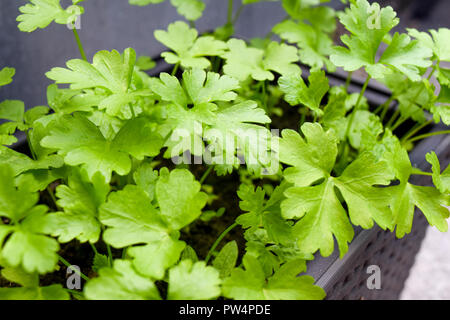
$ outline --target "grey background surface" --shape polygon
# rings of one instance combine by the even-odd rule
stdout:
[[[39,29],[31,33],[20,32],[17,27],[16,17],[19,13],[18,8],[27,0],[0,0],[0,66],[10,66],[16,68],[16,75],[12,84],[0,91],[0,100],[18,98],[23,99],[28,107],[45,103],[45,87],[51,83],[45,76],[45,72],[56,66],[63,66],[67,60],[80,57],[72,32],[66,26],[53,23],[46,29]],[[170,5],[169,1],[160,4],[143,7],[130,6],[127,0],[89,0],[81,4],[85,7],[85,13],[81,18],[81,28],[79,34],[89,59],[99,50],[109,50],[116,49],[120,51],[128,47],[133,47],[139,55],[157,56],[164,50],[164,46],[154,39],[153,32],[157,29],[166,29],[169,23],[184,19],[176,13],[176,9]],[[246,38],[265,34],[271,30],[272,26],[283,19],[286,15],[278,3],[269,2],[250,5],[245,8],[236,26],[236,33],[239,37]],[[203,17],[199,19],[196,26],[201,33],[226,23],[228,0],[206,0],[206,9]],[[69,4],[72,2],[64,0],[62,4]],[[236,8],[240,1],[236,1]]]

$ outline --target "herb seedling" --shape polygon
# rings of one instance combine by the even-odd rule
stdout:
[[[442,62],[450,62],[449,29],[390,34],[399,21],[393,9],[363,0],[352,0],[344,11],[336,12],[321,1],[280,0],[288,18],[274,26],[270,35],[247,42],[233,37],[235,23],[244,8],[259,0],[244,0],[237,10],[230,0],[226,23],[210,34],[199,35],[194,24],[202,15],[205,5],[201,0],[169,1],[189,23],[178,21],[153,34],[168,50],[161,55],[172,69],[152,77],[146,72],[157,65],[150,57],[137,57],[134,49],[101,51],[88,61],[76,28],[72,28],[82,58],[69,60],[64,67],[54,67],[45,75],[55,82],[47,88],[48,105],[27,109],[18,99],[0,102],[0,165],[0,260],[2,283],[0,299],[215,299],[221,297],[233,299],[323,299],[326,294],[309,275],[301,275],[316,252],[326,257],[333,253],[335,240],[342,258],[354,236],[355,225],[367,229],[377,226],[396,233],[399,239],[411,231],[414,210],[418,207],[432,226],[446,232],[450,201],[450,168],[443,169],[434,151],[425,155],[433,170],[426,173],[412,166],[408,153],[416,142],[434,135],[449,134],[449,130],[421,133],[432,123],[450,124],[450,72]],[[32,0],[20,8],[18,29],[28,33],[52,23],[73,24],[84,11],[82,0],[65,9],[58,0]],[[81,292],[65,289],[63,282],[40,287],[40,280],[63,265],[70,266],[66,253],[85,254],[84,243],[92,251],[81,268],[85,286]],[[381,105],[372,105],[364,96],[371,80],[383,83],[393,94]],[[350,73],[346,86],[331,86],[325,70],[332,73],[339,67]],[[361,69],[367,77],[359,93],[348,92],[351,75]],[[15,131],[26,132],[29,154],[23,154],[9,147],[16,142]],[[431,176],[435,187],[415,185],[409,180],[414,174]],[[7,86],[13,79],[14,68],[4,67],[0,72],[0,86]],[[332,39],[339,21],[349,32],[341,37],[342,46],[334,46]],[[132,5],[144,6],[165,0],[129,0]],[[273,136],[271,129],[281,129],[280,137]],[[301,77],[304,69],[309,69],[309,77]],[[398,107],[392,112],[394,101]]]

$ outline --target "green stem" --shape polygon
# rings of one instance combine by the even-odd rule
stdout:
[[[410,139],[405,142],[412,142],[424,139],[430,137],[440,135],[450,134],[450,130],[444,130],[446,131],[441,131],[433,132],[417,136]]]
[[[236,23],[240,16],[245,6],[241,4],[241,5],[238,9],[232,21],[233,26]]]
[[[91,280],[90,279],[80,271],[79,271],[75,269],[71,269],[85,280],[87,281]],[[58,255],[59,260],[67,267],[69,268],[71,265],[68,261],[63,258],[62,256]]]
[[[214,57],[212,65],[213,65],[213,68],[214,72],[219,73],[221,64],[221,58],[217,56],[215,57]]]
[[[82,293],[83,292],[75,290],[64,288],[65,291],[72,294],[81,295]]]
[[[130,103],[129,106],[131,111],[132,117],[133,119],[137,117],[136,116],[133,105]]]
[[[346,80],[345,89],[347,93],[348,91],[348,89],[352,79],[352,76],[353,72],[349,72]]]
[[[397,118],[400,114],[400,109],[397,109],[392,116],[388,122],[385,127],[391,128],[392,125]]]
[[[266,110],[267,113],[269,113],[269,111],[267,107],[267,94],[266,81],[263,81],[262,84],[262,95],[263,109]]]
[[[304,123],[306,119],[306,110],[304,109],[303,111],[302,109],[300,122],[299,127],[299,131],[301,127]]]
[[[398,108],[389,121],[386,126],[389,127],[392,125],[400,113],[401,112]],[[412,106],[418,98],[422,92],[424,87],[421,87],[418,91],[417,93],[411,101],[410,106]],[[400,118],[391,130],[393,130],[406,120],[407,119],[404,119]],[[386,105],[382,115],[381,116],[381,120],[383,121],[388,108],[389,108],[389,105],[387,105]],[[436,67],[433,67],[433,69],[430,73],[427,78],[427,80],[430,80],[436,70]],[[390,97],[393,98],[393,96]],[[390,102],[389,100],[389,104],[392,100]]]
[[[112,267],[113,265],[113,257],[111,248],[109,244],[106,244],[108,254],[108,258],[110,266]]]
[[[122,251],[122,259],[126,259],[127,253],[127,251],[128,247],[125,247]]]
[[[204,183],[206,179],[209,175],[213,169],[213,166],[210,166],[204,173],[199,181],[201,185],[202,184]]]
[[[73,31],[81,56],[83,60],[87,61],[87,58],[82,44],[78,33],[74,25],[73,30]]]
[[[175,76],[177,72],[179,67],[179,63],[177,63],[174,67],[171,74],[173,76]]]
[[[428,176],[432,176],[433,174],[429,172],[425,172],[417,168],[413,168],[412,173],[412,175],[419,175]]]
[[[394,131],[395,130],[407,120],[408,119],[404,117],[400,117],[396,122],[391,128],[391,131]]]
[[[33,147],[30,140],[29,135],[29,131],[31,130],[27,130],[26,133],[26,137],[29,149],[30,149],[31,155],[33,159],[33,160],[37,160],[37,158]]]
[[[415,134],[425,127],[429,125],[434,121],[430,120],[426,122],[425,122],[422,124],[414,126],[410,131],[406,133],[404,137],[402,137],[401,141],[402,143]]]
[[[207,264],[211,257],[213,253],[217,247],[223,239],[231,230],[237,226],[239,225],[236,222],[234,223],[222,232],[223,233],[219,236],[210,249],[205,259],[205,263]]]
[[[46,189],[52,200],[55,206],[58,211],[60,210],[60,208],[57,204],[57,200],[55,196],[53,191],[51,189],[50,184]]]
[[[367,76],[367,78],[365,82],[359,95],[358,99],[354,108],[353,109],[352,113],[351,113],[349,121],[346,132],[346,138],[349,135],[351,127],[355,117],[356,111],[358,111],[359,106],[367,88],[370,80],[372,78],[369,76]]]
[[[98,255],[98,251],[94,244],[93,245],[90,241],[89,243],[90,245],[96,255]]]
[[[437,69],[439,66],[439,60],[436,65],[435,65],[427,78],[428,82],[434,74]]]
[[[380,116],[381,121],[384,121],[384,119],[389,108],[392,102],[395,98],[394,94],[393,96],[392,94],[391,97],[384,103],[379,107],[383,109],[383,110]],[[378,109],[374,112],[377,113],[378,113],[379,110]]]
[[[229,25],[232,25],[233,21],[233,0],[229,0],[228,3],[227,21],[228,26]]]

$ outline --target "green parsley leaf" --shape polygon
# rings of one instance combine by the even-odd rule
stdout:
[[[177,169],[169,173],[167,169],[162,169],[156,185],[156,199],[159,205],[159,210],[153,206],[149,197],[143,190],[136,186],[129,185],[123,190],[111,194],[107,203],[102,205],[100,211],[100,219],[102,223],[109,227],[104,234],[105,241],[115,247],[120,248],[135,244],[146,244],[142,246],[137,246],[128,249],[128,254],[134,258],[134,266],[139,272],[157,279],[163,278],[166,269],[177,262],[185,246],[185,242],[177,240],[176,232],[193,221],[200,216],[201,210],[206,203],[207,195],[200,191],[200,185],[189,171],[182,169]]]
[[[51,286],[39,287],[24,287],[0,288],[0,300],[69,300],[70,298],[69,294],[66,291],[60,284],[49,285]]]
[[[179,64],[185,68],[194,68],[207,69],[211,64],[209,60],[204,57],[211,56],[219,56],[223,54],[226,48],[226,44],[224,42],[215,39],[211,36],[206,36],[198,37],[198,33],[196,29],[191,28],[184,22],[178,21],[169,25],[167,31],[161,30],[156,30],[154,33],[155,38],[166,46],[175,52],[166,52],[162,53],[162,58],[163,56],[168,64]]]
[[[432,166],[432,170],[433,174],[432,177],[434,185],[443,193],[450,193],[450,166],[448,166],[441,174],[441,170],[439,160],[435,152],[431,152],[426,155],[426,159]]]
[[[74,90],[99,88],[106,91],[107,94],[103,95],[98,105],[99,109],[106,109],[107,113],[113,116],[121,116],[127,119],[129,119],[134,111],[130,111],[130,104],[133,104],[135,100],[141,97],[148,97],[152,93],[147,89],[137,89],[132,86],[132,80],[134,68],[136,60],[136,54],[133,49],[127,48],[122,55],[117,50],[107,51],[101,51],[95,54],[92,64],[83,60],[78,59],[70,60],[66,63],[68,69],[60,68],[54,68],[50,71],[46,73],[47,77],[53,80],[58,84],[70,84],[70,88]]]
[[[99,271],[99,277],[90,280],[85,286],[84,293],[87,298],[93,300],[161,300],[160,295],[156,286],[151,280],[138,274],[133,268],[130,261],[122,260],[114,260],[114,268],[104,268]]]
[[[324,299],[325,293],[320,287],[314,286],[314,278],[305,275],[298,276],[301,272],[305,271],[302,265],[297,261],[293,261],[285,264],[276,272],[266,280],[264,272],[259,261],[250,255],[246,255],[243,259],[243,263],[245,270],[238,268],[233,270],[230,277],[224,280],[223,287],[223,293],[225,297],[240,300],[307,300]]]
[[[222,279],[229,276],[231,272],[235,266],[238,258],[238,249],[236,241],[230,241],[222,247],[222,248],[213,261],[213,266],[220,272],[220,276]]]
[[[33,160],[24,154],[18,152],[6,147],[1,146],[0,149],[0,163],[9,165],[13,170],[15,176],[23,173],[28,171],[62,167],[64,163],[62,158],[57,155],[53,155],[46,157],[44,157],[38,160]]]
[[[19,7],[19,10],[22,14],[17,17],[17,21],[20,22],[18,26],[21,31],[26,32],[32,32],[39,28],[44,29],[53,21],[59,24],[69,24],[74,22],[78,16],[84,13],[84,8],[75,4],[63,10],[59,0],[29,0],[31,2]]]
[[[419,68],[425,68],[431,66],[431,61],[427,60],[433,55],[430,49],[422,46],[418,41],[412,41],[408,35],[396,33],[387,48],[377,61],[377,53],[382,42],[389,33],[400,21],[391,7],[381,8],[378,3],[369,4],[368,0],[358,0],[351,4],[350,8],[340,14],[339,17],[341,22],[352,35],[342,35],[341,40],[347,47],[336,47],[331,57],[331,61],[338,67],[342,67],[347,71],[354,71],[359,69],[364,66],[371,77],[378,79],[382,79],[388,74],[392,72],[389,68],[393,68],[403,73],[414,81],[420,81],[420,77]]]
[[[171,4],[175,7],[177,8],[177,12],[188,20],[190,21],[194,21],[200,18],[202,15],[205,8],[205,4],[203,1],[199,0],[171,0]]]
[[[3,86],[10,84],[13,80],[14,79],[12,79],[15,74],[15,69],[13,68],[6,67],[0,70],[0,87]]]
[[[172,5],[177,8],[177,12],[188,20],[190,21],[194,21],[200,18],[205,8],[204,2],[200,0],[170,0]],[[156,4],[164,2],[166,0],[129,0],[130,5],[145,6],[151,4]]]
[[[109,267],[110,265],[108,256],[103,254],[95,253],[92,266],[92,270],[95,272],[99,272],[100,269]]]
[[[411,231],[415,207],[420,209],[427,219],[430,225],[434,226],[439,230],[443,232],[447,231],[448,225],[446,220],[449,216],[449,210],[444,206],[448,206],[450,201],[447,195],[443,195],[436,189],[432,187],[417,186],[408,182],[413,170],[407,151],[401,145],[400,141],[388,131],[383,139],[383,145],[386,151],[381,155],[391,166],[395,173],[396,177],[400,182],[400,184],[389,188],[391,196],[390,203],[393,214],[394,222],[396,225],[396,234],[399,239]]]
[[[160,79],[152,79],[151,89],[159,96],[160,100],[172,103],[166,106],[167,116],[166,125],[172,132],[166,142],[168,149],[164,156],[169,157],[177,156],[187,150],[196,156],[204,155],[210,163],[216,165],[216,170],[220,175],[231,171],[240,165],[240,161],[236,154],[236,148],[239,147],[250,169],[255,172],[261,171],[263,166],[268,164],[263,147],[267,148],[271,136],[269,131],[264,127],[255,124],[262,124],[270,122],[263,109],[257,108],[257,103],[252,101],[244,101],[235,105],[217,104],[222,101],[226,102],[234,100],[238,95],[232,91],[240,87],[238,81],[226,75],[222,76],[212,72],[208,72],[198,69],[193,69],[184,72],[182,86],[178,79],[165,73],[161,74]],[[210,145],[206,150],[202,139],[207,138]],[[194,106],[189,108],[190,103]],[[260,140],[260,144],[255,142]]]
[[[303,104],[320,116],[324,114],[321,108],[321,101],[328,91],[329,87],[328,80],[323,71],[312,72],[309,78],[309,86],[306,85],[300,75],[292,74],[288,76],[284,76],[280,77],[279,82],[280,88],[285,94],[285,100],[292,106]]]
[[[145,56],[139,56],[136,62],[136,66],[140,69],[144,71],[147,71],[152,69],[156,66],[156,62],[151,59],[151,57]]]
[[[18,100],[6,100],[0,103],[0,119],[8,120],[8,122],[0,124],[0,143],[4,145],[9,145],[13,143],[17,142],[17,138],[13,135],[17,129],[23,131],[27,129],[27,125],[24,124],[24,117],[25,107],[23,102]]]
[[[56,188],[57,204],[65,211],[54,213],[48,215],[49,223],[49,227],[46,231],[54,236],[57,236],[60,243],[68,242],[74,239],[78,239],[81,243],[87,241],[94,243],[98,241],[100,235],[101,227],[97,218],[99,206],[105,202],[109,187],[99,173],[93,176],[92,183],[75,168],[69,177],[68,185],[60,185]]]
[[[306,253],[313,253],[319,249],[323,256],[327,256],[332,253],[334,246],[333,234],[337,241],[341,256],[348,250],[347,242],[352,240],[354,232],[335,189],[339,189],[349,209],[349,213],[352,223],[367,229],[373,227],[373,220],[384,229],[393,227],[392,216],[389,210],[390,197],[387,190],[378,186],[388,186],[394,177],[386,161],[377,162],[374,156],[369,153],[364,153],[346,168],[340,177],[335,178],[330,175],[335,164],[337,153],[336,140],[332,133],[323,131],[319,124],[306,123],[302,126],[303,138],[297,133],[291,130],[283,130],[280,142],[280,161],[293,166],[286,169],[284,173],[285,178],[296,186],[287,189],[285,193],[287,199],[282,202],[281,207],[283,217],[287,219],[299,219],[292,231],[297,236],[299,249]]]
[[[10,266],[14,267],[21,266],[26,272],[31,273],[35,272],[44,273],[53,271],[56,265],[58,258],[56,252],[60,249],[57,241],[51,238],[45,236],[45,228],[48,223],[46,212],[48,208],[43,205],[36,205],[39,197],[37,193],[31,193],[20,184],[18,189],[14,184],[14,170],[8,165],[0,164],[0,175],[2,183],[0,190],[0,216],[10,220],[10,224],[0,224],[0,255],[6,262]]]
[[[286,185],[281,186],[276,189],[269,200],[265,204],[265,192],[259,187],[254,190],[254,187],[243,184],[242,183],[237,193],[240,199],[240,209],[248,212],[238,217],[236,221],[238,223],[245,229],[251,228],[246,232],[254,232],[256,227],[257,228],[263,227],[267,233],[269,241],[276,243],[281,243],[285,244],[291,242],[292,232],[290,226],[281,216],[279,206],[279,202],[284,198],[276,198],[281,195],[285,189]]]
[[[273,80],[275,75],[269,71],[274,71],[280,74],[300,74],[300,68],[295,64],[299,59],[296,48],[285,44],[280,44],[276,42],[271,42],[265,50],[249,47],[246,44],[243,40],[235,39],[230,39],[227,43],[229,50],[220,56],[226,60],[225,66],[223,67],[224,73],[242,81],[250,77],[258,81]]]
[[[129,2],[131,5],[144,6],[151,4],[156,4],[164,2],[166,0],[129,0]]]
[[[113,139],[106,139],[95,125],[79,113],[72,116],[62,116],[50,125],[50,134],[40,141],[43,147],[57,149],[59,154],[63,156],[65,163],[71,166],[82,165],[87,171],[91,180],[96,172],[100,172],[108,183],[114,170],[120,175],[124,175],[128,174],[131,168],[131,162],[130,155],[141,160],[146,156],[154,156],[158,154],[162,141],[159,135],[151,128],[149,123],[143,118],[137,118],[126,122],[126,123]]]
[[[407,29],[408,33],[413,37],[419,40],[419,42],[433,51],[434,58],[439,61],[450,61],[450,46],[447,40],[450,36],[450,29],[446,28],[441,28],[437,30],[429,30],[429,34],[425,32],[421,32],[415,29],[409,28],[411,29]]]
[[[191,260],[182,260],[179,264],[173,267],[169,271],[169,281],[168,294],[167,298],[171,300],[204,300],[217,298],[221,293],[221,287],[220,289],[221,280],[218,272],[214,267],[206,266],[205,262],[201,261],[193,263]]]
[[[70,296],[60,284],[43,287],[39,287],[39,277],[37,273],[27,273],[22,268],[6,266],[1,260],[0,263],[4,265],[4,267],[1,271],[1,276],[9,281],[21,285],[21,287],[8,287],[0,288],[0,299],[3,300],[69,300]]]
[[[333,42],[329,35],[314,27],[308,24],[300,22],[298,23],[291,20],[286,20],[274,26],[275,27],[271,30],[289,43],[295,43],[300,48],[299,53],[300,61],[310,66],[313,70],[320,69],[325,65],[329,71],[333,71],[336,69],[329,59],[329,56],[332,52],[332,48]]]
[[[436,101],[437,103],[431,106],[431,113],[432,111],[434,121],[437,123],[440,121],[447,125],[450,125],[450,86],[446,85],[441,85],[441,89]]]

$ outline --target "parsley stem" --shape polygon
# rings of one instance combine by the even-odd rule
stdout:
[[[64,288],[65,291],[69,293],[74,294],[81,295],[82,293],[82,292],[75,290]]]
[[[68,268],[73,265],[71,264],[61,256],[58,253],[58,257],[61,262]],[[80,271],[79,271],[74,268],[72,270],[85,280],[87,281],[91,280],[89,278]]]
[[[236,23],[240,16],[245,6],[241,4],[241,5],[238,9],[232,21],[232,25],[234,25]]]
[[[372,78],[369,76],[367,76],[367,78],[364,84],[360,93],[357,101],[350,116],[350,117],[346,132],[346,137],[348,137],[350,132],[355,116],[357,110],[358,112],[359,106],[367,88],[370,80]]]
[[[431,176],[434,175],[430,172],[425,172],[417,168],[413,168],[412,173],[412,175],[418,175]]]
[[[385,127],[391,128],[391,127],[396,119],[397,119],[400,114],[400,109],[397,109],[391,117],[387,123]]]
[[[83,60],[87,61],[87,57],[86,55],[82,44],[78,33],[74,25],[73,28],[73,32],[79,49],[81,56]]]
[[[419,125],[418,123],[416,126],[415,126],[408,132],[405,135],[401,140],[402,143],[425,127],[429,125],[434,121],[430,120],[428,121],[423,123]]]
[[[233,21],[233,0],[229,0],[228,3],[227,21],[228,26],[229,25],[232,25]]]
[[[211,172],[213,168],[213,166],[210,166],[204,173],[199,181],[201,185],[202,184],[204,183],[204,182]]]
[[[113,260],[112,251],[110,245],[106,243],[107,250],[108,254],[108,258],[110,266],[112,267],[113,265]]]
[[[54,193],[51,188],[49,184],[46,189],[52,200],[57,210],[60,210],[60,208],[57,203],[57,200],[54,194]]]
[[[30,130],[27,130],[26,133],[26,137],[28,145],[31,155],[33,159],[33,160],[37,160],[37,159],[34,149],[30,140],[29,133]]]
[[[205,259],[205,263],[207,264],[211,257],[214,251],[220,243],[223,238],[233,229],[237,226],[238,226],[238,223],[235,222],[222,232],[223,233],[219,236],[210,249]]]
[[[124,247],[126,248],[123,248],[122,253],[121,259],[122,257],[122,259],[126,259],[128,247]]]
[[[175,65],[172,71],[171,75],[174,76],[175,76],[177,72],[179,67],[179,63],[175,64]]]
[[[440,135],[450,134],[450,130],[444,130],[446,131],[441,131],[433,132],[417,136],[410,139],[405,142],[412,142],[424,139],[430,137]]]
[[[348,89],[352,79],[352,76],[353,72],[349,72],[347,78],[345,86],[346,93],[347,91],[348,93]]]
[[[391,130],[392,131],[394,131],[396,129],[408,119],[406,118],[401,116],[392,127]]]
[[[98,255],[98,251],[95,246],[95,245],[90,242],[89,243],[90,245],[96,255]]]
[[[383,121],[389,108],[390,107],[392,102],[395,98],[396,97],[392,94],[390,98],[378,108],[382,108],[383,110],[380,116],[381,121]],[[374,112],[377,113],[378,113],[379,110],[378,110]]]
[[[137,117],[136,116],[133,105],[131,103],[129,104],[128,105],[130,109],[131,113],[133,119]]]
[[[267,94],[266,81],[263,81],[262,84],[262,97],[263,109],[266,110],[267,113],[269,113],[269,112],[267,104]]]
[[[392,131],[394,130],[407,119],[400,117],[394,125],[392,126],[395,120],[401,112],[398,108],[389,121],[386,126],[390,128]],[[425,86],[422,86],[417,92],[413,99],[410,102],[409,107],[413,106],[413,105],[417,100],[422,93]],[[433,67],[432,71],[430,73],[427,78],[428,82],[429,81],[435,72],[437,67]],[[383,120],[384,118],[384,114],[381,119]]]

